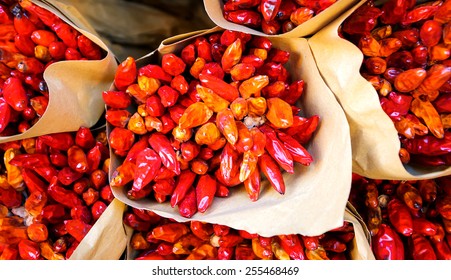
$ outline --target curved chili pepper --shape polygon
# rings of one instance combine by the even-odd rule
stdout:
[[[421,209],[421,208],[423,204],[422,198],[417,188],[406,182],[406,183],[401,184],[397,187],[396,192],[397,196],[411,209],[414,210]]]
[[[388,204],[388,216],[392,225],[393,225],[397,232],[401,233],[405,236],[410,236],[413,232],[413,220],[408,207],[400,200],[396,198],[392,198]]]
[[[421,218],[414,218],[413,221],[413,232],[421,234],[427,236],[432,236],[436,234],[437,232],[437,228],[435,224],[425,218],[419,217]]]
[[[136,167],[133,179],[132,191],[137,192],[144,188],[148,184],[154,179],[161,166],[161,158],[153,149],[149,148],[145,148],[145,149],[138,153],[136,160]]]
[[[156,132],[149,137],[148,142],[154,151],[155,150],[161,158],[161,163],[167,168],[174,172],[178,176],[180,173],[180,165],[178,161],[174,150],[168,138],[162,133]]]
[[[277,131],[277,136],[282,142],[284,146],[290,153],[294,161],[307,166],[311,163],[313,162],[313,158],[309,152],[298,142],[294,138],[287,134],[279,131],[278,133]]]
[[[201,73],[200,75],[199,73],[199,79],[201,83],[201,85],[211,89],[212,90],[217,94],[223,98],[230,102],[232,102],[237,98],[239,97],[239,93],[237,88],[229,84],[223,80],[218,78],[215,76]]]
[[[181,216],[186,218],[190,218],[198,211],[197,206],[196,189],[192,186],[190,186],[182,200],[178,203],[178,209]]]
[[[28,96],[22,82],[19,78],[14,77],[10,77],[3,83],[3,97],[6,103],[11,106],[14,110],[18,111],[22,111],[28,106],[29,100]]]
[[[53,177],[53,178],[48,187],[47,190],[48,195],[54,199],[54,200],[63,205],[69,208],[73,208],[79,205],[81,205],[84,203],[82,201],[75,192],[66,189],[61,186],[59,181],[57,177]]]
[[[261,178],[259,169],[258,164],[255,169],[243,183],[247,193],[251,201],[257,201],[259,197],[261,184]]]
[[[217,182],[214,178],[207,174],[200,176],[196,186],[197,209],[200,213],[204,213],[212,203],[216,192],[216,186]]]
[[[266,143],[265,148],[269,155],[274,158],[274,159],[283,169],[289,173],[294,173],[294,165],[293,158],[290,153],[284,145],[277,137],[276,133],[273,129],[266,125],[263,125],[258,128],[266,135]]]
[[[261,155],[258,160],[258,165],[260,169],[271,184],[271,185],[275,190],[281,194],[285,194],[285,185],[279,166],[274,160],[272,157],[265,153],[265,154]]]
[[[197,174],[188,169],[186,169],[181,171],[173,193],[171,197],[170,203],[172,207],[174,207],[179,204],[182,199],[183,199],[187,192],[194,182],[197,176]]]
[[[235,177],[239,170],[240,166],[238,162],[239,155],[237,151],[233,148],[232,144],[228,143],[224,146],[224,147],[221,153],[220,158],[220,163],[219,172],[226,182],[228,182],[234,177]]]
[[[241,59],[242,54],[243,50],[242,42],[240,38],[237,38],[233,43],[228,46],[227,47],[222,56],[221,61],[221,66],[225,73],[230,73],[232,67],[236,65]]]
[[[380,227],[376,235],[372,236],[372,248],[376,259],[381,260],[402,260],[405,258],[404,253],[404,247],[403,243],[398,235],[395,230],[388,225],[383,223]]]

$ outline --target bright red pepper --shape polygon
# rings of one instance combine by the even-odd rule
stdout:
[[[151,134],[148,140],[149,145],[157,152],[161,159],[162,164],[167,168],[172,171],[177,175],[181,174],[180,173],[180,164],[177,158],[174,150],[168,138],[164,134],[156,132]]]

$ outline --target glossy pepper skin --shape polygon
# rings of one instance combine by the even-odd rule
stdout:
[[[372,237],[372,247],[376,258],[380,260],[401,260],[405,259],[404,250],[404,246],[399,236],[393,228],[386,224],[381,224],[378,233]]]

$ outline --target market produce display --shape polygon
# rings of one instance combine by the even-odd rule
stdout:
[[[111,178],[111,187],[127,187],[127,197],[136,200],[151,196],[160,203],[169,201],[172,207],[178,207],[181,216],[189,218],[197,212],[206,212],[216,196],[225,197],[229,196],[229,188],[243,184],[252,202],[260,197],[261,172],[279,194],[285,194],[285,185],[282,172],[294,173],[294,164],[309,165],[314,160],[303,145],[307,144],[318,126],[319,116],[301,117],[298,102],[304,90],[304,80],[292,80],[284,64],[288,61],[290,53],[273,47],[269,39],[240,32],[226,30],[197,38],[178,53],[163,54],[160,64],[148,64],[138,68],[134,59],[130,57],[119,65],[114,82],[116,89],[102,92],[107,107],[106,121],[113,126],[109,135],[109,142],[114,153],[124,159]],[[132,103],[135,109],[131,112],[126,110]]]
[[[36,123],[46,111],[49,101],[49,93],[46,82],[43,77],[45,69],[51,64],[59,61],[76,60],[99,60],[105,56],[105,52],[87,37],[65,22],[54,14],[27,0],[22,1],[8,1],[0,4],[0,22],[1,26],[0,41],[0,87],[2,94],[0,98],[0,136],[4,137],[23,133]]]
[[[366,221],[372,236],[372,246],[375,257],[380,260],[400,260],[404,259],[417,260],[451,260],[451,218],[450,214],[451,204],[451,176],[441,177],[436,179],[412,181],[380,180],[369,179],[355,174],[351,191],[350,201],[359,211]]]
[[[264,260],[340,260],[349,259],[349,250],[355,235],[353,225],[347,221],[342,226],[318,236],[305,236],[297,234],[292,234],[264,237],[241,230],[237,230],[223,225],[206,223],[195,221],[180,223],[161,217],[150,211],[142,210],[130,207],[124,215],[124,223],[134,230],[130,243],[134,256],[129,256],[136,260]]]
[[[2,144],[0,150],[4,160],[1,166],[0,187],[0,259],[21,259],[36,260],[43,259],[52,260],[69,259],[75,249],[109,205],[114,198],[108,183],[109,153],[105,129],[99,129],[93,132],[88,128],[82,127],[76,132],[69,132],[46,135]]]
[[[269,35],[274,35],[288,32],[312,18],[338,1],[336,0],[323,0],[319,1],[305,0],[240,0],[236,1],[232,0],[225,0],[223,3],[223,15],[225,19],[231,22],[252,28]]]
[[[451,165],[450,156],[450,136],[449,131],[450,125],[451,63],[449,59],[451,52],[449,45],[451,41],[451,27],[449,23],[450,1],[429,2],[417,6],[415,1],[389,1],[380,7],[376,7],[369,0],[343,22],[341,30],[343,36],[358,46],[364,55],[361,73],[374,87],[378,91],[382,108],[392,120],[399,134],[401,143],[400,157],[403,163],[412,163],[431,166]]]

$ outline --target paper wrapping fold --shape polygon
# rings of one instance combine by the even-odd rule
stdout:
[[[352,208],[347,208],[353,206],[349,202],[343,216],[343,220],[349,222],[353,224],[355,236],[348,248],[349,256],[350,260],[375,260],[375,257],[372,251],[371,246],[371,240],[369,232],[365,224],[357,212]],[[138,256],[138,252],[131,247],[130,244],[131,238],[133,234],[133,229],[127,226],[126,225],[128,238],[126,260],[134,260]]]
[[[424,168],[402,164],[398,155],[401,144],[398,138],[398,134],[392,121],[382,109],[379,99],[378,94],[371,84],[360,75],[359,70],[363,60],[363,55],[359,49],[350,42],[338,36],[338,29],[342,22],[356,9],[366,1],[361,2],[314,35],[308,41],[316,61],[319,70],[326,83],[335,95],[345,112],[350,126],[353,163],[353,172],[368,178],[403,180],[425,179],[434,178],[451,174],[451,167]]]
[[[76,131],[80,126],[91,127],[98,121],[104,111],[104,104],[101,92],[108,89],[114,76],[117,64],[114,56],[108,48],[96,34],[95,32],[77,11],[73,7],[54,1],[39,1],[35,0],[34,3],[52,12],[86,36],[107,52],[106,56],[102,60],[80,61],[62,61],[54,63],[47,68],[44,73],[44,79],[47,84],[49,92],[49,101],[48,106],[45,112],[37,122],[28,130],[24,133],[6,137],[0,137],[0,143],[29,138],[52,133],[71,131]]]
[[[234,30],[243,32],[259,36],[274,37],[287,37],[294,38],[311,36],[338,16],[344,12],[359,0],[339,0],[328,8],[316,15],[311,19],[288,32],[275,35],[269,35],[243,25],[233,23],[226,20],[223,15],[223,0],[204,0],[205,10],[212,21],[217,25],[225,29]]]
[[[352,205],[348,202],[344,215],[344,220],[353,224],[354,228],[355,236],[350,249],[350,258],[353,260],[375,260],[375,257],[372,251],[371,246],[371,238],[370,233],[366,225],[361,217]]]
[[[69,259],[70,260],[118,260],[124,252],[129,241],[127,235],[123,222],[123,214],[126,209],[126,205],[118,200],[114,199],[93,226],[77,247]]]
[[[351,185],[351,152],[349,132],[349,127],[343,112],[333,95],[320,76],[306,40],[301,38],[284,39],[280,38],[271,38],[274,46],[291,52],[291,57],[287,67],[294,79],[303,79],[307,84],[301,101],[303,113],[307,116],[317,114],[321,118],[319,127],[307,148],[314,158],[314,162],[308,167],[296,165],[294,174],[283,174],[287,186],[285,195],[281,195],[274,190],[265,179],[262,185],[262,189],[259,199],[255,202],[251,201],[242,185],[232,188],[230,196],[226,198],[215,198],[210,208],[204,213],[197,213],[189,220],[197,220],[217,224],[221,224],[259,234],[263,236],[271,236],[279,234],[296,233],[308,235],[316,235],[341,225],[343,220],[343,212],[345,208]],[[150,210],[164,217],[172,218],[178,221],[188,221],[178,213],[178,208],[172,208],[169,203],[158,203],[152,198],[134,201],[127,198],[125,189],[112,187],[114,196],[126,204],[136,208]],[[179,36],[165,41],[159,49],[166,53],[183,47],[193,37]],[[138,60],[138,68],[152,61],[158,61],[158,50]],[[113,153],[111,157],[110,176],[121,162]],[[222,29],[215,28],[206,32],[218,31]],[[197,31],[197,36],[205,33]],[[180,43],[173,43],[180,39]],[[107,125],[107,131],[111,128]]]

